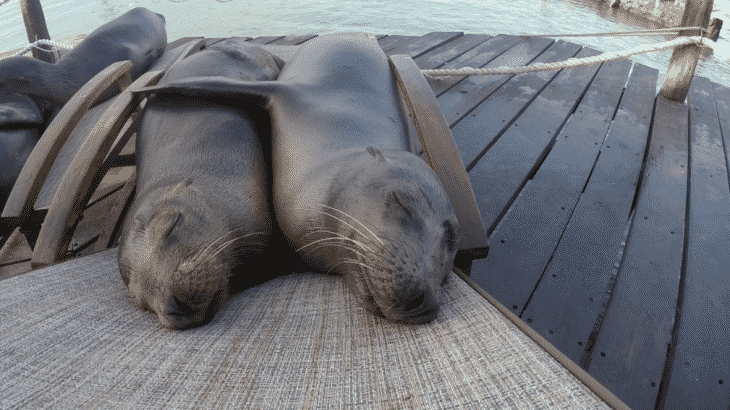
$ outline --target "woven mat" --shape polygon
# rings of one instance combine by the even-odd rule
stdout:
[[[355,306],[341,277],[310,273],[289,274],[233,296],[226,308],[207,326],[184,331],[163,330],[151,314],[131,307],[116,263],[116,248],[104,252],[0,281],[0,408],[44,408],[63,409],[112,408],[116,409],[213,408],[297,409],[301,408],[434,409],[573,409],[608,408],[604,402],[453,272],[444,288],[446,299],[437,319],[430,324],[416,326],[393,323],[374,316]]]

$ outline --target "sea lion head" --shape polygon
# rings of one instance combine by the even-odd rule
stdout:
[[[300,250],[311,255],[322,257],[330,268],[334,267],[342,274],[359,304],[372,313],[389,319],[413,324],[429,322],[436,317],[441,303],[441,286],[452,269],[460,233],[457,218],[450,201],[438,177],[424,161],[412,153],[395,150],[382,151],[369,147],[365,152],[346,159],[348,171],[341,170],[326,197],[330,200],[316,209],[318,223],[311,223]]]
[[[216,208],[196,186],[191,184],[191,178],[178,183],[158,186],[141,193],[125,225],[119,249],[119,269],[133,303],[137,306],[153,312],[162,326],[171,329],[184,329],[207,323],[218,313],[229,299],[231,271],[241,239],[229,226]]]

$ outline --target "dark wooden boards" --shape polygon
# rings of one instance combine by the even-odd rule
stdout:
[[[453,127],[452,132],[467,170],[471,170],[479,159],[492,145],[496,139],[508,129],[516,119],[552,79],[558,74],[554,71],[541,71],[512,77]],[[580,46],[559,40],[533,61],[545,63],[559,61],[572,57],[580,50]]]
[[[438,97],[439,104],[449,124],[454,124],[462,118],[504,83],[515,75],[507,74],[505,75],[471,75],[458,82],[447,91]],[[542,54],[555,40],[545,38],[533,37],[520,41],[481,68],[494,68],[504,66],[524,66]]]
[[[383,51],[386,52],[399,46],[406,43],[419,38],[418,36],[387,35],[389,36],[378,39],[378,43]]]
[[[584,230],[585,245],[590,246],[590,269],[600,269],[613,275],[615,262],[636,191],[648,136],[658,71],[636,64],[621,104],[604,145],[613,147],[601,152],[588,184],[571,219],[571,224]],[[632,300],[631,283],[625,280],[613,288],[612,297],[616,303],[610,306],[597,340],[592,350],[593,359],[590,363],[589,372],[602,383],[615,389],[624,399],[633,393],[623,393],[624,389],[642,389],[641,383],[632,380],[635,355],[626,353],[644,342],[641,333],[645,328],[627,324],[625,318],[637,309],[632,303],[642,303],[641,298]],[[666,352],[665,347],[657,351],[653,350],[644,354],[655,356],[659,365],[655,387],[661,376],[661,368]],[[624,336],[627,332],[635,332],[638,337]],[[585,368],[587,359],[585,352],[581,361]],[[625,311],[623,299],[629,297],[626,307],[630,312]],[[564,235],[576,233],[573,229]],[[629,293],[624,289],[627,284]]]
[[[453,59],[439,68],[444,69],[461,68],[466,67],[479,68],[483,67],[497,57],[520,41],[519,37],[504,35],[493,37]],[[463,80],[466,76],[440,76],[433,78],[427,78],[437,98],[457,83]]]
[[[280,39],[284,38],[286,36],[261,36],[248,41],[252,42],[250,43],[259,44],[268,44]]]
[[[581,98],[598,69],[598,65],[562,70],[555,78],[537,97],[469,172],[470,178],[488,235],[490,235],[500,215],[507,210],[511,202],[547,153],[552,142]],[[598,54],[595,50],[583,48],[576,57],[585,57]]]
[[[316,34],[297,35],[293,34],[285,37],[274,40],[265,44],[280,45],[299,45],[317,36]]]
[[[414,59],[417,65],[422,69],[427,69],[440,68],[442,65],[476,47],[480,44],[492,38],[492,36],[484,35],[467,34],[441,45]]]
[[[510,211],[502,220],[498,231],[492,235],[490,255],[487,259],[473,262],[471,277],[514,313],[520,315],[555,250],[594,166],[620,98],[631,64],[627,59],[604,64],[572,117],[559,134],[553,147],[534,177],[515,201]],[[633,194],[628,201],[629,208]],[[637,162],[640,168],[641,157]],[[645,131],[643,139],[648,137]],[[649,124],[647,119],[646,131]]]
[[[664,409],[703,408],[730,408],[730,199],[726,163],[712,86],[709,80],[700,77],[693,79],[688,98],[690,115],[689,174],[689,210],[687,214],[686,263],[682,279],[678,318],[675,325],[676,339],[668,359],[668,382],[663,388],[667,397],[662,404]]]
[[[629,236],[608,309],[598,336],[589,370],[595,377],[611,386],[632,408],[653,408],[659,389],[668,345],[671,341],[671,334],[676,306],[683,252],[687,187],[687,135],[688,119],[687,106],[657,96],[652,133],[641,187]]]
[[[405,54],[414,59],[428,52],[445,43],[447,44],[451,41],[463,35],[463,32],[431,32],[409,42],[401,42],[398,46],[387,51],[386,54],[389,55]]]

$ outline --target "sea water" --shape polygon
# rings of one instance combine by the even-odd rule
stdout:
[[[303,0],[89,0],[43,0],[42,5],[51,38],[58,41],[71,41],[79,34],[88,34],[99,26],[134,7],[142,6],[165,16],[168,42],[183,37],[202,36],[207,37],[260,36],[296,34],[323,34],[344,31],[361,31],[377,34],[411,35],[418,36],[435,31],[498,35],[588,33],[640,30],[662,26],[621,10],[613,9],[599,0]],[[696,74],[730,87],[730,0],[715,0],[715,15],[726,22],[713,52],[703,52]],[[0,52],[22,48],[28,43],[17,0],[0,0]],[[660,36],[562,38],[566,40],[606,52],[615,52],[638,46],[672,40],[672,35]],[[659,86],[662,82],[672,50],[634,56],[632,60],[659,70]]]

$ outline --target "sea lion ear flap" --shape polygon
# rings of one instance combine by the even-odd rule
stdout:
[[[369,146],[368,145],[367,150],[378,162],[385,161],[386,161],[386,159],[383,155],[381,151]]]

